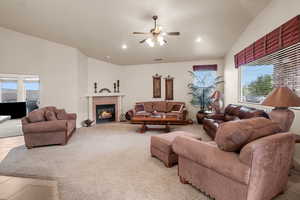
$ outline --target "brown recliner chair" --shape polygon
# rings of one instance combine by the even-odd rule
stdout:
[[[270,119],[268,115],[265,111],[254,108],[239,105],[229,104],[225,109],[224,113],[217,114],[213,114],[209,115],[203,119],[203,128],[209,136],[213,139],[215,138],[217,130],[218,130],[220,124],[226,122],[236,120],[247,119],[255,117],[264,117],[268,119]]]
[[[182,183],[189,183],[199,189],[203,192],[217,200],[270,200],[285,190],[288,180],[288,175],[295,145],[294,142],[294,137],[292,133],[280,133],[280,127],[271,121],[267,122],[262,118],[253,118],[254,120],[230,124],[224,123],[218,131],[216,141],[206,142],[188,137],[180,136],[176,137],[173,143],[173,150],[179,156],[178,161],[178,174]],[[231,126],[239,126],[233,130]],[[254,130],[255,125],[258,129]]]
[[[22,128],[26,147],[30,149],[31,148],[39,146],[59,144],[63,145],[67,144],[68,140],[76,129],[76,121],[77,115],[74,113],[67,113],[62,109],[57,109],[54,107],[46,107],[34,111],[30,113],[27,117],[22,118]],[[55,113],[55,117],[51,120],[47,121],[45,115],[47,111],[51,111],[51,112]]]

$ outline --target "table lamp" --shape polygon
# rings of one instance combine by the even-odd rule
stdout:
[[[270,118],[274,121],[279,123],[282,129],[282,131],[286,132],[289,131],[289,130],[292,125],[295,115],[293,111],[287,108],[290,107],[299,107],[300,105],[300,99],[292,90],[287,87],[277,87],[279,88],[274,88],[273,90],[266,98],[262,103],[262,105],[267,106],[271,106],[275,108],[269,113]]]

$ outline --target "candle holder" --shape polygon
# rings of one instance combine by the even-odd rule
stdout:
[[[116,93],[116,83],[113,83],[114,89],[114,93]]]
[[[120,91],[120,82],[121,81],[117,80],[117,93],[121,92]]]
[[[97,82],[94,82],[94,93],[97,93]]]

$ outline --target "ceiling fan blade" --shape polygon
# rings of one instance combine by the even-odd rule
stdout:
[[[149,34],[149,32],[145,33],[147,32],[133,32],[133,34]]]
[[[180,35],[180,32],[168,32],[167,35],[176,36]]]
[[[140,43],[143,43],[147,40],[145,39],[143,40],[141,40]]]

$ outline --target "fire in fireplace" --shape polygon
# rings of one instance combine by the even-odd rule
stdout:
[[[115,104],[106,104],[104,105],[96,105],[96,123],[102,123],[106,122],[115,121]]]

